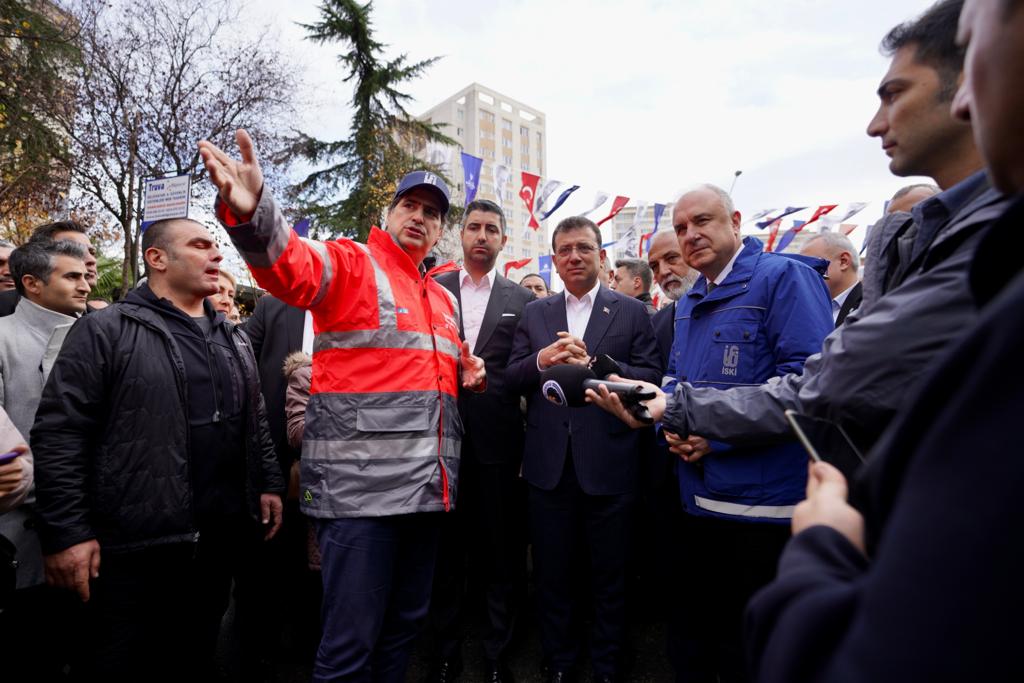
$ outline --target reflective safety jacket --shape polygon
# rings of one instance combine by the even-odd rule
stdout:
[[[301,238],[290,229],[266,188],[250,222],[241,223],[218,199],[216,212],[236,247],[249,265],[258,284],[286,303],[312,311],[314,334],[311,397],[307,408],[301,463],[300,490],[302,512],[320,518],[380,516],[449,509],[455,500],[462,428],[457,409],[460,340],[456,298],[430,277],[423,277],[412,260],[386,232],[374,227],[366,244],[344,239],[322,243]]]

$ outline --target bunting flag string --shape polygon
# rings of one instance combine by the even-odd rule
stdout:
[[[519,194],[525,205],[529,214],[529,220],[528,227],[537,230],[540,226],[534,214],[534,202],[537,188],[540,178],[539,176],[525,171],[521,171],[522,185]]]
[[[757,227],[764,229],[771,225],[782,218],[789,215],[808,208],[806,206],[796,207],[788,206],[781,213],[770,218],[759,221],[756,223]]]
[[[579,185],[573,185],[562,192],[552,207],[541,215],[540,220],[545,220],[556,211],[560,208],[572,193],[579,189]]]
[[[846,222],[850,218],[858,213],[868,206],[868,202],[855,202],[849,204],[845,213],[840,216],[834,218],[830,215],[822,219],[822,229],[827,231],[833,229],[836,225],[840,225]]]
[[[809,220],[805,221],[794,221],[794,226],[781,237],[776,252],[782,252],[792,242],[795,237],[803,228],[812,223],[836,208],[837,205],[822,205],[817,208]]]
[[[764,251],[771,252],[776,237],[781,226],[781,218],[773,220],[770,226],[770,233]]]
[[[537,194],[534,206],[534,211],[539,214],[544,204],[551,195],[560,187],[564,184],[560,181],[551,179],[547,179],[541,186],[541,188]]]
[[[659,226],[660,220],[668,204],[655,203],[653,213],[654,225],[651,231],[643,235],[640,242],[640,252],[638,256],[642,257],[645,253],[649,253],[650,249],[650,240],[658,230]]]
[[[629,200],[629,198],[625,196],[617,196],[613,201],[610,213],[595,224],[599,227],[604,223],[613,218],[625,207]]]
[[[610,195],[607,193],[602,191],[598,191],[595,197],[594,203],[591,209],[587,211],[580,214],[580,216],[585,217],[597,209],[607,201]]]

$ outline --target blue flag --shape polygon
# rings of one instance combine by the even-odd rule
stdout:
[[[303,218],[298,221],[294,224],[293,229],[299,236],[304,238],[308,237],[310,225],[310,220],[307,218]]]
[[[466,199],[465,200],[466,205],[473,201],[477,192],[483,159],[463,152],[461,153],[464,175],[464,182]]]
[[[552,214],[562,206],[562,205],[573,192],[579,189],[579,185],[574,185],[562,192],[551,208],[543,213],[539,218],[539,220],[545,220]]]
[[[539,269],[538,273],[545,282],[549,290],[551,286],[552,257],[549,255],[543,255],[538,258],[539,264]]]
[[[776,221],[786,216],[797,212],[807,208],[808,207],[793,207],[789,206],[782,213],[757,222],[756,224],[758,228],[764,229],[766,228]]]
[[[782,252],[793,240],[798,232],[800,232],[805,224],[805,221],[794,220],[794,226],[783,235],[774,251],[777,253]]]
[[[660,219],[665,211],[667,204],[654,203],[654,227],[652,232],[657,232],[659,225]]]

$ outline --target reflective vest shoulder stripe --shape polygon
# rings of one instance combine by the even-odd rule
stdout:
[[[368,246],[354,241],[354,244],[366,254],[373,268],[375,277],[378,300],[380,328],[397,328],[397,317],[395,300],[392,287],[387,275],[373,256]]]
[[[322,264],[321,277],[318,290],[316,295],[310,304],[310,308],[314,307],[320,303],[325,297],[328,291],[333,275],[333,265],[326,246],[321,242],[315,240],[303,238],[306,243],[313,248],[313,250],[320,258]]]

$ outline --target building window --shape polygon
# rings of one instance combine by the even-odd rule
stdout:
[[[524,171],[530,171],[529,161],[525,160],[524,160],[520,168]]]
[[[512,191],[510,190],[506,190],[505,193],[505,200],[507,201],[511,201],[512,199]]]
[[[457,119],[462,122],[465,118],[465,113],[464,109],[458,107],[457,112]]]
[[[521,126],[520,129],[521,136],[528,137],[529,135],[529,128],[525,126]]]
[[[490,95],[482,92],[478,92],[478,99],[488,104],[493,105],[494,103],[494,98]]]
[[[502,121],[502,128],[505,130],[512,131],[513,129],[512,125],[512,121],[503,118]]]
[[[542,147],[542,133],[538,132],[536,137],[537,139],[537,147],[539,151]]]
[[[505,164],[511,166],[513,163],[513,159],[511,155],[505,155],[503,158]]]
[[[494,124],[495,120],[495,116],[494,113],[485,110],[481,110],[481,116],[483,120],[489,123]]]
[[[464,135],[464,129],[460,127],[458,128],[457,129],[457,135],[461,137],[462,136]]]
[[[511,148],[512,146],[512,142],[510,138],[502,137],[502,145],[505,147]]]
[[[493,149],[484,149],[483,151],[484,157],[492,159],[496,158],[495,157],[495,153]]]

